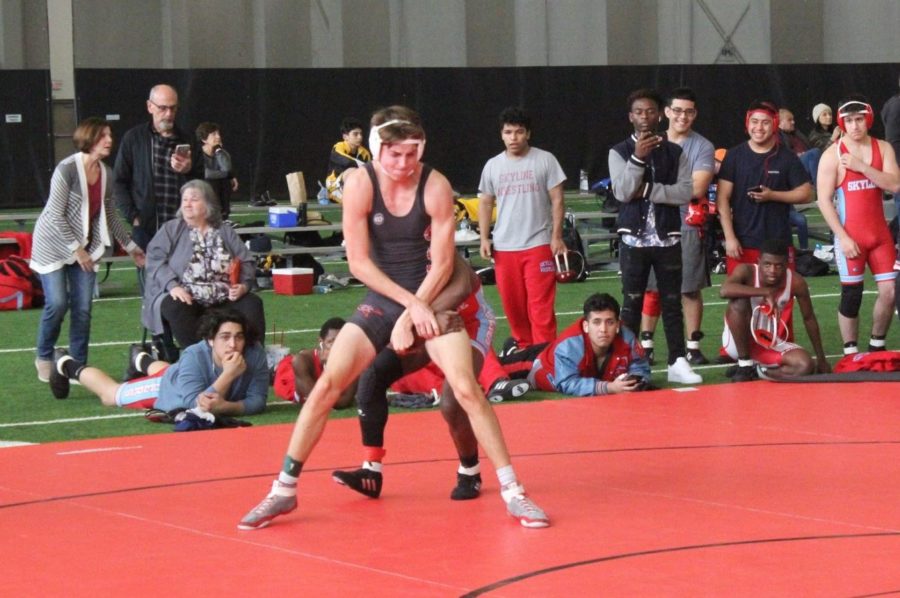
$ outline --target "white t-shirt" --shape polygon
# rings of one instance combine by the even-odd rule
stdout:
[[[494,248],[501,251],[515,251],[528,249],[550,243],[552,223],[552,212],[549,191],[566,180],[566,176],[555,157],[550,153],[531,146],[528,153],[520,158],[510,158],[505,151],[490,159],[484,167],[479,185],[479,193],[495,197],[498,212],[493,234]]]

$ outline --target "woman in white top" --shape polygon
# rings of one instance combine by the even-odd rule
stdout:
[[[48,382],[54,350],[66,312],[70,310],[69,353],[81,362],[87,362],[93,292],[99,263],[107,248],[117,241],[130,253],[139,267],[144,265],[144,253],[133,241],[117,214],[112,198],[111,169],[101,161],[109,156],[113,143],[109,124],[101,118],[92,117],[80,122],[73,135],[73,141],[78,152],[61,161],[52,175],[48,200],[36,223],[33,236],[31,268],[40,275],[46,300],[38,329],[36,365],[39,381]]]

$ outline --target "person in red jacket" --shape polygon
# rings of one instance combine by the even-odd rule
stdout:
[[[633,332],[621,324],[619,304],[610,294],[592,294],[584,303],[583,316],[561,333],[559,337],[545,348],[535,360],[528,378],[535,387],[541,390],[581,396],[603,395],[637,391],[645,388],[650,379],[650,367],[643,351]]]

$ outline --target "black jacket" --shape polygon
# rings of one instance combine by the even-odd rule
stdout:
[[[140,226],[134,228],[133,237],[137,244],[144,248],[155,233],[161,223],[156,222],[156,203],[153,178],[151,139],[152,132],[151,123],[143,123],[128,130],[122,137],[114,168],[114,182],[113,193],[118,209],[128,223],[132,224],[136,216],[140,221]],[[190,143],[190,139],[183,134],[181,130],[175,127],[173,140],[177,143]],[[179,175],[179,186],[187,181],[187,176]],[[192,154],[196,166],[197,152],[192,147]]]
[[[689,203],[692,193],[692,182],[689,162],[681,147],[666,140],[642,162],[634,157],[635,139],[630,135],[626,140],[614,146],[609,152],[609,164],[612,188],[615,197],[621,204],[617,221],[617,233],[622,234],[640,235],[643,231],[650,209],[654,210],[657,233],[660,239],[680,236],[681,222],[679,206]]]

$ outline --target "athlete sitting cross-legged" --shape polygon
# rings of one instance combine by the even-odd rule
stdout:
[[[780,240],[766,240],[761,244],[758,264],[738,264],[721,287],[720,296],[728,300],[722,344],[729,356],[737,361],[737,368],[731,380],[735,382],[750,381],[757,377],[756,364],[765,378],[781,379],[810,374],[814,371],[826,373],[831,371],[823,350],[819,328],[806,281],[802,276],[788,268],[788,245]],[[790,325],[794,298],[799,305],[807,332],[816,354],[815,363],[807,351],[791,341],[793,334]]]

